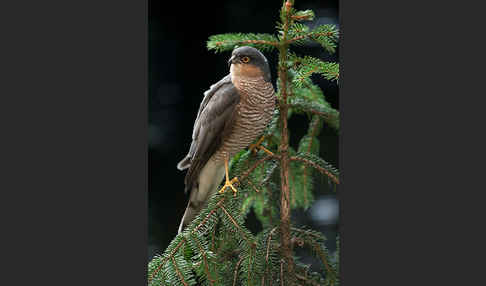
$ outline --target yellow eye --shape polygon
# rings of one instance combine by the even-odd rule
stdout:
[[[246,56],[242,58],[242,62],[244,63],[248,63],[250,60],[251,59],[247,56]]]

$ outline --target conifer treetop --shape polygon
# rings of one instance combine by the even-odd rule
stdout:
[[[235,198],[230,192],[221,194],[216,193],[209,199],[207,207],[179,234],[172,241],[163,253],[154,257],[148,264],[148,286],[171,285],[208,285],[212,286],[223,285],[339,285],[338,253],[331,254],[326,247],[326,238],[316,230],[291,224],[290,210],[295,209],[308,209],[314,201],[314,179],[319,176],[327,179],[334,186],[340,185],[339,170],[321,157],[319,133],[326,124],[339,132],[339,112],[328,103],[320,87],[312,82],[312,76],[317,75],[338,85],[339,79],[339,64],[289,51],[292,45],[295,50],[309,42],[317,42],[327,53],[335,53],[340,33],[334,25],[323,25],[311,29],[302,22],[314,20],[314,13],[310,10],[298,10],[294,8],[294,1],[284,1],[280,11],[280,21],[276,24],[276,35],[259,33],[229,33],[210,36],[207,43],[207,48],[217,53],[233,50],[237,46],[249,45],[266,52],[278,52],[277,95],[278,105],[271,122],[265,131],[265,145],[274,155],[243,150],[232,158],[230,165],[231,176],[237,176],[239,181],[237,185],[239,192]],[[287,121],[294,114],[306,114],[310,122],[306,133],[300,140],[296,151],[289,144],[289,133]],[[299,247],[306,248],[322,263],[321,272],[309,272],[309,265],[302,264],[294,254],[294,249]],[[253,233],[245,227],[246,216],[252,209],[264,228],[261,232]]]

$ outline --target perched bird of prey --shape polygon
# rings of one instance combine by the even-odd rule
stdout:
[[[255,139],[261,135],[271,119],[275,108],[276,99],[274,93],[268,61],[260,51],[252,47],[244,46],[233,50],[231,57],[228,62],[231,72],[205,92],[194,125],[192,136],[192,142],[188,153],[185,158],[178,163],[177,168],[181,170],[188,169],[185,179],[185,192],[190,191],[190,198],[178,231],[180,233],[207,204],[207,200],[214,193],[226,174],[226,182],[220,192],[230,188],[236,193],[237,189],[232,185],[239,180],[235,177],[230,181],[228,175],[228,162],[232,156],[250,145]],[[264,147],[260,147],[268,152]]]

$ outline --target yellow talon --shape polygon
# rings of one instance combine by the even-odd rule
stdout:
[[[225,170],[226,180],[225,184],[219,191],[219,193],[224,193],[224,192],[228,186],[229,187],[232,189],[235,197],[238,191],[233,185],[233,184],[238,182],[238,178],[236,177],[234,177],[231,181],[229,180],[228,167],[228,160],[229,162],[228,154],[226,154],[225,159]]]
[[[255,153],[257,153],[257,150],[255,149],[260,149],[267,153],[268,154],[273,156],[275,154],[260,144],[264,141],[265,136],[262,136],[255,144],[251,144],[249,147],[249,149]]]
[[[264,140],[264,136],[262,136],[255,144],[251,144],[249,147],[249,149],[255,153],[258,151],[256,149],[260,147],[260,145],[263,141]]]
[[[267,149],[263,146],[262,147],[261,145],[257,147],[264,151],[268,154],[273,156],[274,154],[274,153]]]
[[[219,193],[224,193],[226,189],[226,188],[230,187],[233,192],[235,197],[238,191],[233,185],[233,184],[238,182],[238,178],[236,177],[234,177],[231,181],[227,180],[226,180],[225,184],[219,191]]]

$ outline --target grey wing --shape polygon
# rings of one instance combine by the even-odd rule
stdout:
[[[189,169],[186,175],[185,184],[186,184],[185,191],[190,190],[199,177],[199,173],[210,158],[214,154],[221,144],[224,135],[231,130],[237,104],[239,103],[240,97],[236,89],[228,76],[213,86],[207,91],[199,109],[198,115],[195,122],[192,137],[192,141],[190,149],[187,155],[177,166],[180,170]]]
[[[200,115],[212,97],[218,92],[220,93],[227,89],[229,85],[232,85],[230,75],[228,75],[215,84],[211,85],[209,90],[204,93],[204,97],[200,105],[194,125],[193,130],[192,137],[192,141],[189,152],[184,159],[177,164],[177,168],[180,170],[184,170],[190,167],[191,163],[191,160],[194,155],[197,144],[198,143],[197,138],[200,128]]]
[[[229,74],[215,84],[211,85],[209,91],[208,89],[205,93],[204,91],[204,97],[200,105],[198,112],[197,117],[195,121],[193,132],[193,136],[194,138],[194,133],[196,130],[196,125],[198,121],[199,117],[201,113],[205,108],[208,103],[213,96],[217,91],[221,92],[221,89],[227,88],[229,85],[233,85],[231,81],[231,77]]]

